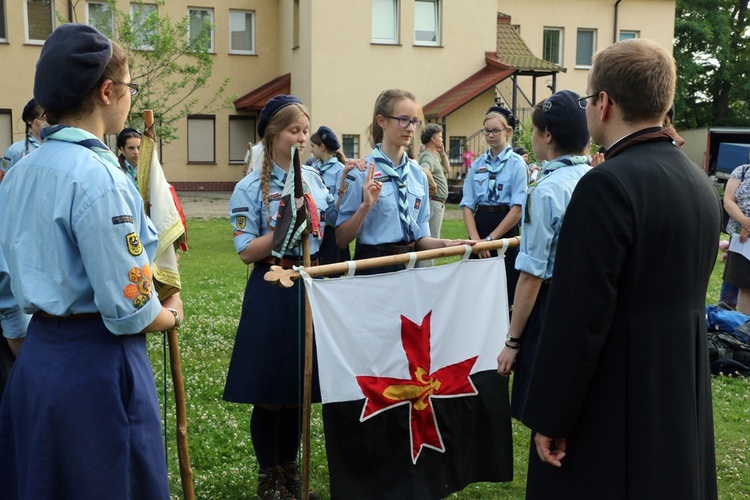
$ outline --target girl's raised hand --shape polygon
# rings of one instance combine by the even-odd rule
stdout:
[[[363,201],[366,205],[370,206],[374,205],[377,201],[380,195],[382,183],[374,179],[375,164],[371,162],[366,174],[366,179],[363,188]]]

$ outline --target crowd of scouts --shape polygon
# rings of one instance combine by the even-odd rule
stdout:
[[[169,498],[165,459],[160,438],[158,403],[143,333],[179,328],[184,313],[179,293],[160,303],[153,289],[151,270],[157,242],[155,229],[145,213],[137,187],[137,165],[141,134],[135,129],[122,129],[138,86],[130,81],[127,56],[118,45],[91,27],[72,23],[58,27],[44,44],[35,76],[34,98],[23,110],[27,138],[13,145],[3,159],[0,209],[28,214],[22,218],[0,218],[0,300],[3,333],[18,356],[0,407],[0,498]],[[468,240],[440,239],[440,221],[431,220],[431,211],[443,209],[447,192],[441,129],[428,125],[420,137],[428,155],[415,162],[406,152],[422,127],[422,111],[413,93],[390,88],[377,96],[369,129],[373,150],[365,159],[346,161],[335,133],[324,125],[311,134],[311,116],[301,100],[288,94],[271,98],[259,114],[257,133],[263,143],[257,165],[236,186],[229,205],[234,245],[242,262],[254,265],[248,280],[224,392],[227,401],[253,405],[249,430],[259,468],[257,494],[261,499],[298,498],[302,370],[299,318],[289,311],[302,311],[298,282],[286,289],[263,280],[272,264],[288,268],[301,263],[301,248],[295,247],[279,258],[272,254],[282,195],[296,153],[310,142],[315,164],[302,167],[303,190],[321,226],[308,237],[312,264],[350,261],[350,244],[355,241],[354,260],[522,236],[521,245],[505,252],[509,305],[513,310],[505,345],[498,357],[499,376],[514,374],[511,415],[520,420],[555,266],[558,237],[576,183],[591,169],[587,150],[590,139],[586,111],[590,99],[569,91],[556,92],[533,108],[531,144],[541,169],[531,182],[526,162],[511,146],[517,119],[510,110],[494,105],[484,115],[481,129],[489,148],[472,162],[465,175],[461,205]],[[101,142],[105,134],[118,133],[117,157]],[[357,272],[369,274],[403,270],[403,264]],[[313,402],[320,402],[316,365],[313,369]],[[482,251],[472,258],[490,258],[498,253]],[[133,283],[137,294],[122,294]]]

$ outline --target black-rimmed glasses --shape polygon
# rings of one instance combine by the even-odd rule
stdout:
[[[482,131],[483,135],[488,136],[495,136],[500,134],[506,130],[509,130],[506,128],[499,128],[491,129],[483,128]]]
[[[419,118],[411,119],[405,116],[390,116],[388,117],[397,121],[399,126],[406,129],[410,124],[416,129],[421,128],[422,124],[422,120],[418,119]]]
[[[130,94],[131,96],[135,96],[139,91],[139,84],[130,82],[113,82],[113,83],[126,85],[129,89]]]
[[[577,99],[579,107],[583,108],[585,109],[588,105],[588,99],[593,98],[591,97],[596,97],[600,94],[597,91],[597,93],[583,97]]]

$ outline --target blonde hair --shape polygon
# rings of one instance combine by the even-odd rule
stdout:
[[[383,128],[378,124],[377,117],[380,116],[387,117],[391,115],[397,103],[404,99],[410,99],[417,105],[419,118],[424,121],[422,109],[413,93],[404,90],[396,89],[390,89],[381,92],[376,101],[373,113],[373,118],[369,128],[373,141],[375,145],[382,143],[383,137]]]
[[[663,48],[652,41],[644,39],[631,39],[618,42],[600,51],[594,56],[592,68],[589,74],[589,84],[591,93],[607,92],[613,103],[619,107],[624,121],[632,122],[658,119],[660,122],[673,102],[676,79],[676,71],[673,57]],[[595,103],[598,96],[593,99]]]
[[[273,148],[275,139],[279,133],[295,121],[299,116],[304,114],[309,119],[310,115],[306,107],[297,103],[293,103],[282,108],[276,114],[272,116],[266,128],[262,142],[264,150],[261,178],[260,180],[264,206],[267,214],[267,222],[270,228],[270,213],[269,190],[271,175],[273,171]]]

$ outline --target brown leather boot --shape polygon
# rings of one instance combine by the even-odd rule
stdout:
[[[301,499],[301,483],[298,463],[295,461],[284,463],[281,467],[283,471],[286,489],[297,499]],[[319,500],[319,496],[316,492],[309,491],[309,500]]]
[[[260,469],[258,475],[258,480],[257,495],[260,500],[292,500],[296,498],[286,487],[286,478],[284,470],[280,467],[273,467],[275,468]]]

